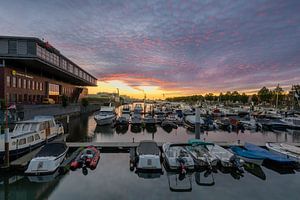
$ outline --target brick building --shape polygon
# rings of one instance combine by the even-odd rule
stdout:
[[[70,102],[76,102],[80,96],[82,96],[87,93],[86,86],[96,86],[97,79],[64,56],[47,42],[45,42],[37,38],[27,37],[20,37],[0,36],[0,99],[6,99],[6,102],[18,104],[37,104],[41,103],[44,98],[53,98],[58,104],[61,100],[61,96],[65,95],[69,98]]]

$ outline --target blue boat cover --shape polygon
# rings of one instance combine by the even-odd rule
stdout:
[[[234,153],[239,156],[247,158],[252,159],[262,160],[265,159],[265,156],[258,155],[254,152],[252,152],[248,150],[243,149],[237,146],[233,146],[229,148],[234,152],[232,153]]]
[[[271,152],[256,145],[249,143],[245,143],[245,146],[244,146],[246,150],[256,154],[258,156],[265,157],[265,159],[269,159],[269,160],[284,164],[290,164],[294,163],[294,161],[290,159],[283,155]]]

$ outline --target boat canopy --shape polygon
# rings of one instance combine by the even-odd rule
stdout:
[[[146,141],[141,141],[138,147],[137,146],[137,151],[139,155],[148,155],[150,154],[155,155],[159,155],[160,151],[156,143],[157,142],[152,141],[144,140]]]
[[[50,142],[52,143],[47,143],[38,153],[35,157],[56,157],[60,155],[64,152],[66,151],[67,147],[65,143],[63,142]]]

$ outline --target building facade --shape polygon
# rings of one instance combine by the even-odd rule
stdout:
[[[66,96],[70,102],[75,102],[87,92],[86,86],[97,86],[97,79],[70,60],[64,56],[56,49],[47,42],[45,42],[37,38],[27,37],[20,37],[0,36],[0,99],[4,99],[11,104],[40,104],[46,98],[52,98],[57,104],[61,101],[63,96]]]

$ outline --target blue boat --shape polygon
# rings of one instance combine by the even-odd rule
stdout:
[[[264,162],[273,162],[277,164],[290,166],[291,165],[295,165],[295,161],[280,154],[274,153],[260,147],[256,145],[249,143],[245,143],[245,146],[244,146],[246,150],[253,152],[258,156],[266,157],[265,158]]]
[[[233,146],[229,148],[231,149],[230,150],[239,157],[246,161],[247,162],[257,164],[259,165],[262,164],[262,163],[265,158],[265,156],[263,156],[259,155],[254,152],[247,150],[237,146]]]

